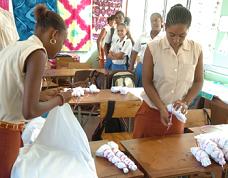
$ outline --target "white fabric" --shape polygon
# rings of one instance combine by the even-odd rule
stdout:
[[[38,49],[42,49],[46,54],[46,51],[42,43],[39,38],[33,35],[27,40],[23,41],[19,41],[13,44],[6,47],[0,51],[1,60],[0,58],[0,79],[1,83],[0,92],[0,120],[11,122],[25,121],[22,112],[22,104],[23,100],[24,84],[25,74],[23,70],[25,61],[29,55],[33,52]]]
[[[11,178],[76,178],[95,178],[97,177],[96,173],[95,164],[93,159],[91,153],[87,137],[74,115],[71,109],[69,104],[65,104],[61,107],[57,107],[50,111],[45,124],[38,137],[34,143],[30,148],[26,147],[21,148],[19,155],[13,167],[11,174]]]
[[[117,40],[113,41],[112,42],[111,46],[110,51],[117,53],[120,52],[124,53],[124,58],[121,60],[112,60],[113,64],[126,64],[126,60],[125,56],[131,57],[130,56],[130,55],[132,48],[132,44],[131,40],[127,38],[127,34],[122,41],[121,41],[119,37]]]
[[[167,108],[169,112],[175,115],[178,120],[184,123],[185,123],[187,119],[185,115],[184,114],[183,115],[181,111],[181,107],[177,110],[175,110],[172,104],[168,104],[170,105],[167,105]]]
[[[204,167],[208,167],[207,166],[211,165],[211,162],[209,157],[207,153],[203,150],[198,147],[192,147],[191,150],[191,152],[197,160],[198,161],[202,163],[200,164]]]
[[[19,37],[14,20],[13,16],[10,12],[5,10],[0,7],[0,51],[4,48],[10,44],[12,44],[16,42],[19,38]]]
[[[111,92],[114,93],[116,93],[120,92],[120,94],[126,95],[128,93],[129,89],[128,87],[116,86],[112,86],[111,88]]]
[[[112,43],[113,41],[117,41],[119,38],[116,27],[114,30],[114,32],[111,40],[111,27],[107,32],[106,36],[105,37],[105,43]]]
[[[27,124],[26,125],[26,126],[22,134],[22,138],[24,146],[25,145],[31,144],[35,141],[39,134],[46,120],[47,119],[45,119],[41,117],[38,117],[33,119]]]

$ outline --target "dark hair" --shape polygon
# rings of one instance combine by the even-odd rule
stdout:
[[[155,17],[153,16],[160,18],[161,22],[163,22],[163,19],[160,13],[152,13],[150,17],[150,21],[152,18],[153,17]]]
[[[121,11],[116,11],[115,16],[119,14],[123,16],[124,18],[124,13]]]
[[[124,19],[124,23],[128,26],[130,25],[130,21],[131,21],[129,17],[125,17]]]
[[[120,26],[122,26],[127,29],[127,25],[125,23],[121,23],[117,25],[117,27]]]
[[[115,20],[115,15],[111,15],[111,16],[107,18],[107,22],[109,23],[110,21]]]
[[[61,31],[66,30],[66,26],[64,21],[61,16],[54,12],[47,9],[47,7],[43,4],[39,4],[35,6],[34,13],[36,21],[36,28],[40,27],[43,30],[48,29],[46,28],[52,27],[57,30]]]
[[[184,7],[180,4],[177,4],[172,7],[171,8],[167,15],[166,22],[166,26],[169,27],[171,25],[179,24],[183,24],[187,25],[188,29],[190,27],[192,19],[191,13],[188,9]]]

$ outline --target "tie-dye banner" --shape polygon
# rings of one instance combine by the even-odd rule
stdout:
[[[92,15],[93,13],[92,20],[92,29],[93,39],[96,40],[97,40],[98,37],[102,28],[107,24],[107,17],[108,17],[115,14],[116,11],[121,10],[122,6],[122,0],[93,0],[93,4]]]
[[[0,7],[5,10],[9,10],[9,0],[0,0]]]
[[[79,51],[87,51],[90,49],[91,45],[91,24],[92,20],[91,16],[92,10],[91,0],[58,0],[57,6],[58,10],[58,12],[62,17],[64,19],[66,24],[68,28],[68,36],[66,41],[62,50],[65,51],[70,51],[74,50]]]
[[[46,4],[47,8],[51,10],[56,12],[57,10],[57,5],[56,0],[38,0],[34,1],[28,0],[12,0],[13,6],[13,10],[16,24],[18,33],[19,33],[20,39],[20,40],[24,40],[26,39],[33,34],[35,26],[34,12],[34,8],[36,4],[38,4],[42,3]]]

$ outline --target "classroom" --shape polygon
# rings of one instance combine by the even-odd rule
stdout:
[[[0,138],[0,178],[165,178],[228,178],[228,10],[228,0],[98,0],[42,0],[36,1],[0,0]]]

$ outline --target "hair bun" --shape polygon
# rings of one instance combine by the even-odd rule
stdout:
[[[40,19],[45,18],[45,16],[48,10],[46,6],[43,4],[40,4],[36,5],[36,6],[34,10],[34,13],[36,20]]]

